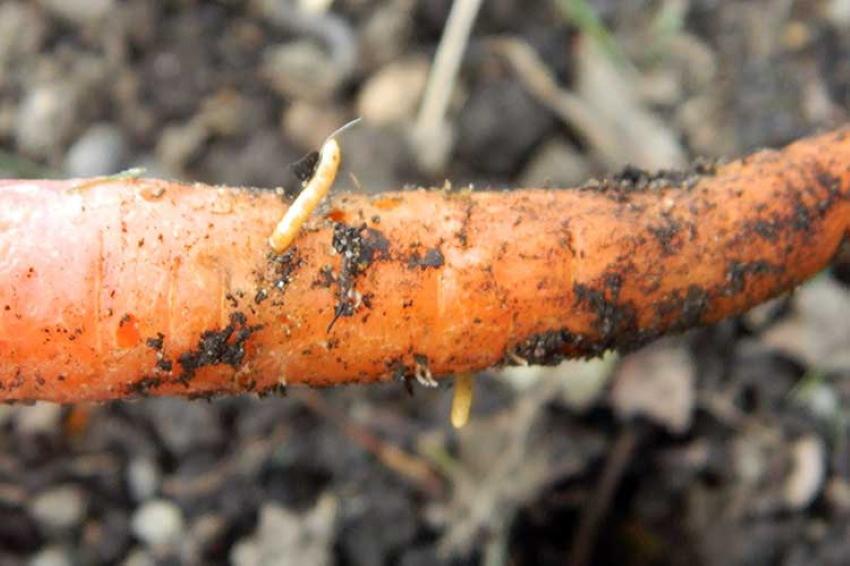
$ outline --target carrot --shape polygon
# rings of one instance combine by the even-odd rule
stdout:
[[[662,334],[717,321],[790,289],[829,264],[850,231],[850,133],[849,129],[802,140],[780,151],[765,151],[728,164],[694,166],[690,172],[647,174],[634,170],[573,190],[522,189],[510,192],[451,192],[431,190],[335,197],[326,211],[310,218],[285,253],[273,253],[267,240],[287,207],[274,192],[125,178],[79,181],[0,181],[0,398],[7,400],[43,399],[67,402],[150,395],[202,396],[245,391],[271,392],[291,384],[326,385],[391,379],[422,380],[505,364],[552,364],[566,358],[594,356],[610,348],[634,349]]]

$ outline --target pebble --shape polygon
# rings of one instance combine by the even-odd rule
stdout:
[[[821,491],[826,475],[826,448],[823,442],[818,436],[808,435],[797,440],[790,446],[791,454],[791,469],[786,479],[784,487],[784,501],[788,508],[795,511],[801,510],[811,504]]]
[[[128,490],[135,501],[143,501],[150,498],[156,493],[159,488],[161,480],[161,474],[157,465],[151,458],[139,457],[132,460],[126,469]]]
[[[458,119],[459,130],[456,148],[458,155],[483,172],[494,175],[508,175],[515,171],[536,145],[555,125],[555,119],[551,112],[536,101],[514,80],[503,79],[493,81],[472,93]]]
[[[345,552],[346,562],[354,566],[366,566],[380,563],[386,554],[404,550],[412,541],[416,532],[416,515],[409,500],[381,486],[364,503],[356,502],[351,507],[364,506],[351,517],[347,517],[341,530],[339,545]],[[388,497],[380,497],[383,493]]]
[[[69,556],[69,550],[58,547],[47,547],[31,557],[27,563],[30,566],[72,566],[72,562]]]
[[[326,52],[314,42],[303,40],[271,47],[263,54],[262,75],[275,90],[284,97],[297,99],[322,100],[331,99],[340,84],[340,77],[334,62]]]
[[[49,531],[66,531],[74,528],[80,524],[86,512],[87,503],[84,493],[77,485],[63,485],[49,490],[37,495],[32,501],[30,507],[30,512],[42,528]]]
[[[845,517],[850,513],[850,484],[845,479],[838,477],[833,477],[827,483],[825,489],[825,500],[833,514]]]
[[[15,123],[15,139],[19,148],[31,156],[44,158],[49,157],[63,145],[71,133],[77,118],[76,110],[79,106],[77,91],[67,84],[56,82],[35,86],[27,92],[19,108]]]
[[[20,2],[2,2],[0,6],[0,81],[6,79],[6,73],[12,69],[16,62],[37,51],[44,38],[46,26],[43,18],[39,17],[38,8],[33,5]]]
[[[674,433],[684,433],[690,427],[695,403],[695,390],[696,368],[693,360],[686,350],[671,340],[659,342],[625,357],[616,374],[611,393],[611,403],[616,414],[621,418],[626,419],[642,415]]]
[[[148,400],[148,408],[151,420],[153,425],[166,447],[175,454],[182,455],[195,450],[200,451],[218,445],[222,439],[222,433],[219,420],[219,414],[214,404],[210,405],[199,403],[186,403],[185,400],[174,398],[165,398]]]
[[[369,78],[360,91],[357,102],[357,112],[366,122],[381,126],[393,124],[409,123],[416,113],[427,82],[430,64],[426,58],[416,57],[393,62],[380,69]]]
[[[344,156],[341,174],[338,174],[334,189],[339,192],[346,191],[372,193],[398,189],[398,172],[404,164],[410,162],[409,152],[400,132],[381,130],[363,125],[359,125],[345,132],[341,142]],[[353,181],[349,172],[356,176],[357,182]]]
[[[571,187],[579,185],[588,179],[591,175],[591,170],[587,161],[576,149],[560,140],[554,139],[543,144],[534,154],[520,177],[519,186],[530,187]]]
[[[410,13],[417,8],[415,0],[391,0],[377,4],[375,9],[360,29],[359,36],[361,65],[368,69],[400,58],[406,51],[411,38],[414,19]]]
[[[95,24],[101,21],[113,8],[114,0],[40,0],[38,3],[53,15],[67,21],[77,25],[83,26]]]
[[[150,501],[142,505],[134,514],[131,520],[131,528],[133,533],[137,538],[148,546],[154,548],[171,546],[178,542],[184,533],[184,519],[181,510],[171,501],[160,499]]]
[[[505,367],[496,374],[505,385],[521,395],[540,387],[542,383],[547,383],[561,390],[560,400],[573,411],[580,413],[588,410],[601,400],[619,356],[613,352],[608,352],[601,357],[589,360],[567,360],[556,366],[513,366]]]
[[[305,149],[309,148],[318,149],[322,145],[329,134],[347,122],[346,116],[335,107],[317,105],[305,100],[294,100],[283,113],[281,119],[281,125],[282,131],[286,138],[293,141],[300,147]]]
[[[274,129],[266,128],[255,132],[235,150],[231,141],[216,140],[208,144],[204,155],[198,162],[198,168],[217,182],[238,186],[279,187],[295,192],[296,187],[300,187],[300,182],[294,174],[290,165],[302,158],[305,152],[296,152]]]
[[[825,14],[830,22],[837,27],[842,28],[846,28],[850,27],[850,0],[830,0],[826,3]]]
[[[762,342],[823,371],[841,371],[850,365],[850,296],[841,284],[831,277],[819,277],[805,284],[795,291],[792,313],[766,331],[762,336]]]
[[[65,173],[71,177],[89,177],[111,175],[120,171],[127,151],[127,144],[121,130],[112,124],[100,123],[92,126],[69,148],[64,165]]]
[[[126,555],[128,548],[134,543],[130,529],[130,520],[125,510],[111,509],[103,510],[99,507],[97,511],[97,517],[86,521],[78,556],[78,562],[84,564],[115,564]]]
[[[156,146],[156,158],[163,170],[167,171],[169,176],[181,176],[188,162],[199,154],[202,146],[208,139],[210,135],[209,129],[201,120],[190,120],[185,123],[168,125],[163,128]]]
[[[122,563],[122,566],[156,566],[156,561],[153,556],[141,549],[136,548],[130,552]]]
[[[13,419],[15,424],[15,428],[18,433],[24,435],[48,435],[58,431],[62,414],[62,409],[61,405],[48,402],[38,402],[33,405],[26,407],[16,407]]]
[[[326,566],[332,563],[336,516],[338,507],[336,499],[329,495],[323,495],[313,509],[301,515],[292,512],[276,504],[266,504],[260,509],[259,522],[255,535],[239,541],[231,550],[230,558],[232,566],[266,566],[290,564],[308,564],[318,566]]]

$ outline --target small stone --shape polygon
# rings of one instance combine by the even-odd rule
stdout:
[[[838,477],[833,477],[827,483],[825,489],[825,499],[830,509],[835,515],[846,516],[850,513],[850,483],[845,479]]]
[[[805,508],[817,497],[821,490],[826,476],[826,448],[822,440],[818,436],[811,435],[799,439],[791,445],[792,468],[784,484],[784,500],[788,508],[795,511]]]
[[[404,142],[401,133],[390,131],[382,131],[363,124],[345,132],[343,141],[345,154],[342,173],[338,175],[335,190],[368,193],[374,193],[395,189],[398,185],[398,171],[403,164],[409,162],[410,157],[407,146]],[[356,175],[357,183],[347,174],[348,170]]]
[[[30,155],[38,157],[49,157],[64,144],[74,128],[77,117],[78,100],[77,91],[68,84],[56,82],[36,86],[28,91],[19,108],[15,123],[15,138],[19,148]]]
[[[285,564],[309,564],[317,566],[325,566],[332,563],[334,536],[338,505],[331,496],[326,495],[321,497],[314,508],[306,513],[298,515],[276,504],[266,504],[261,508],[259,522],[255,535],[238,542],[231,551],[230,559],[233,566],[259,566]]]
[[[131,496],[137,501],[143,501],[150,498],[156,493],[160,486],[161,476],[159,468],[151,458],[140,457],[132,460],[127,468],[127,483]]]
[[[298,41],[271,47],[263,54],[262,75],[278,93],[288,98],[316,100],[327,100],[332,98],[336,90],[340,85],[340,77],[333,59],[321,48],[312,41]]]
[[[560,390],[560,400],[572,410],[580,413],[588,410],[596,404],[604,394],[606,385],[610,382],[618,357],[615,352],[608,352],[599,358],[588,360],[567,360],[554,367],[538,366],[513,366],[504,368],[497,374],[507,386],[522,394],[540,386],[541,382],[548,383]]]
[[[370,69],[399,58],[408,50],[408,45],[411,37],[414,20],[412,13],[417,7],[414,0],[389,0],[391,1],[378,3],[374,11],[360,28],[359,37],[361,47],[360,52],[361,65],[365,68]]]
[[[156,155],[157,161],[171,175],[179,176],[184,170],[189,161],[198,155],[203,145],[208,139],[211,133],[208,127],[200,120],[191,120],[182,124],[170,124],[163,129],[156,147]]]
[[[216,551],[226,537],[229,526],[225,516],[209,513],[201,516],[187,528],[187,534],[180,547],[179,553],[182,561],[189,564],[201,564],[205,563],[204,556]]]
[[[38,402],[33,405],[26,407],[16,407],[13,419],[15,424],[15,428],[18,433],[24,435],[52,434],[59,430],[62,413],[62,408],[59,404],[47,402]]]
[[[134,535],[147,546],[155,548],[172,546],[178,542],[184,533],[184,521],[182,512],[173,502],[161,499],[150,501],[142,505],[134,514],[131,521],[131,528]]]
[[[136,548],[130,552],[122,563],[122,566],[156,566],[156,561],[153,556],[141,549]]]
[[[690,427],[695,401],[695,364],[686,350],[671,341],[661,341],[625,357],[616,375],[611,394],[611,403],[618,416],[625,419],[637,416],[644,416],[675,433],[683,433]]]
[[[846,28],[850,27],[850,0],[830,0],[826,3],[825,10],[825,14],[830,22],[838,28]]]
[[[20,410],[11,405],[3,404],[5,405],[0,405],[0,427],[4,427],[6,423],[11,422],[15,419],[16,411]]]
[[[591,176],[591,171],[587,161],[576,149],[557,139],[545,143],[532,157],[521,176],[519,185],[529,187],[572,187],[580,184]]]
[[[102,20],[113,8],[114,0],[40,0],[39,4],[45,8],[53,15],[74,24],[82,26],[95,24]]]
[[[282,115],[281,125],[284,135],[302,148],[311,148],[318,149],[322,144],[329,134],[344,124],[347,120],[337,107],[316,105],[306,100],[295,100],[288,107]]]
[[[360,505],[357,512],[346,518],[337,543],[345,552],[346,562],[354,566],[367,566],[381,563],[383,557],[388,553],[394,554],[408,547],[415,536],[417,523],[415,513],[410,502],[399,494],[394,494],[383,489],[377,493],[386,494],[386,497],[365,497],[369,502]]]
[[[568,360],[557,366],[558,372],[553,372],[552,378],[558,380],[561,385],[561,398],[568,408],[577,412],[589,411],[603,395],[606,385],[610,382],[618,357],[616,353],[610,351],[598,358],[587,360]]]
[[[69,556],[71,551],[58,547],[47,547],[30,558],[28,562],[28,566],[72,566],[72,562]]]
[[[126,142],[120,129],[110,124],[103,123],[93,125],[71,146],[67,153],[64,166],[65,172],[68,176],[80,178],[109,175],[119,172],[127,151]]]
[[[842,414],[843,408],[837,392],[832,384],[824,382],[817,382],[809,384],[804,384],[800,389],[796,391],[793,399],[813,415],[825,423],[833,423],[842,418]]]
[[[127,510],[114,508],[103,510],[99,509],[96,517],[86,520],[80,543],[81,548],[78,557],[78,562],[86,564],[115,564],[126,554],[128,549],[133,542]]]
[[[416,113],[428,79],[430,64],[425,58],[417,57],[393,62],[380,69],[369,78],[361,89],[357,101],[358,115],[362,116],[366,122],[381,126],[393,124],[410,123]]]
[[[290,165],[302,158],[305,152],[297,152],[271,127],[257,130],[242,143],[237,144],[224,140],[215,140],[207,145],[203,156],[197,163],[197,169],[203,171],[206,179],[213,179],[218,183],[240,186],[281,187],[297,195],[296,187],[300,187],[300,182],[294,174]]]
[[[41,43],[45,36],[46,26],[45,19],[40,16],[38,7],[31,3],[15,2],[1,2],[0,7],[0,82],[5,82],[5,75],[8,71],[7,66],[14,68],[15,60],[19,61],[38,50]]]
[[[799,288],[794,294],[792,314],[770,328],[761,337],[763,343],[778,349],[810,366],[826,371],[841,371],[850,365],[850,295],[840,283],[829,277],[818,277]]]
[[[35,519],[47,531],[66,531],[77,527],[82,520],[86,511],[87,502],[83,492],[80,488],[74,485],[66,485],[53,488],[38,495],[31,502],[30,511]]]
[[[187,403],[182,400],[174,398],[162,398],[148,401],[147,405],[152,423],[166,447],[174,454],[181,455],[197,450],[204,450],[218,445],[222,439],[222,432],[220,424],[218,411],[215,404]]]
[[[551,111],[533,98],[514,80],[503,79],[490,82],[471,93],[458,119],[459,129],[457,143],[457,154],[482,172],[495,175],[509,175],[519,167],[535,146],[555,126],[555,119]]]

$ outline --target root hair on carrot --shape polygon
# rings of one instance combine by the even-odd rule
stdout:
[[[428,364],[428,359],[426,356],[417,354],[413,356],[415,361],[414,370],[414,376],[417,382],[421,384],[422,386],[434,388],[438,386],[438,382],[434,378]]]

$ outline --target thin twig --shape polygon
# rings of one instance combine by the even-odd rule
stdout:
[[[417,152],[425,162],[419,164],[429,168],[440,168],[447,152],[443,152],[442,156],[425,157],[426,146],[446,128],[445,116],[466,46],[482,0],[455,0],[450,13],[432,65],[419,113],[413,130],[413,139],[421,151]]]
[[[620,433],[616,440],[606,464],[601,478],[586,504],[574,539],[568,563],[571,566],[584,566],[589,563],[596,540],[600,523],[607,514],[616,491],[640,440],[640,430],[632,426],[626,426]]]
[[[306,407],[338,427],[347,437],[367,451],[374,455],[384,466],[408,480],[424,492],[436,497],[441,492],[442,482],[433,469],[422,460],[394,445],[378,438],[370,430],[354,421],[329,403],[325,398],[313,391],[303,390],[296,394],[297,398],[303,402]]]

